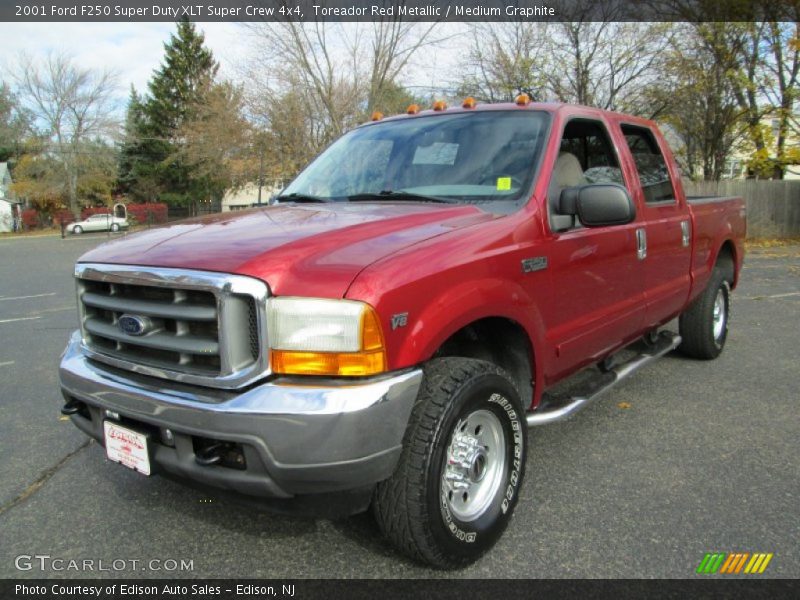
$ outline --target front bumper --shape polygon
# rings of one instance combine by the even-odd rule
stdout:
[[[82,409],[70,417],[75,425],[102,444],[106,410],[118,414],[122,424],[151,434],[151,463],[156,472],[198,484],[253,497],[287,499],[298,495],[331,493],[367,489],[392,474],[399,458],[403,437],[422,378],[422,370],[413,369],[363,381],[288,379],[276,378],[238,392],[187,385],[124,371],[88,359],[80,350],[80,334],[73,333],[60,364],[60,383],[66,402],[76,402]],[[212,440],[239,445],[247,465],[243,468],[198,465],[195,450],[199,441]],[[168,428],[172,434],[172,441],[164,433]]]

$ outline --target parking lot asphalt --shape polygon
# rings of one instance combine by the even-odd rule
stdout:
[[[644,369],[593,406],[568,421],[530,430],[526,478],[514,519],[496,548],[474,565],[460,572],[435,572],[404,559],[383,541],[369,514],[336,521],[278,516],[222,501],[159,477],[144,477],[106,460],[102,449],[61,417],[56,365],[69,334],[77,325],[72,267],[79,254],[107,239],[104,234],[69,238],[0,239],[0,561],[0,577],[268,577],[682,578],[691,577],[706,551],[775,553],[763,577],[800,577],[800,342],[800,245],[750,251],[735,299],[726,351],[714,362],[693,361],[674,353]],[[127,561],[120,571],[17,570],[14,559],[21,555],[47,555],[68,560]],[[152,560],[192,560],[192,571],[167,572]]]

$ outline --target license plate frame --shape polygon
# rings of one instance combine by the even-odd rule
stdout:
[[[152,472],[150,456],[150,436],[120,424],[109,419],[103,421],[106,456],[110,461],[120,464],[145,476],[150,476]]]

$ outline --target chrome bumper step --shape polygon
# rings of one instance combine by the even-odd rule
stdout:
[[[665,355],[679,346],[682,341],[680,335],[665,331],[660,333],[654,344],[645,348],[642,352],[627,361],[612,368],[606,372],[598,372],[597,376],[589,379],[576,390],[572,390],[569,396],[565,398],[553,398],[546,395],[538,409],[527,415],[527,426],[538,426],[548,424],[566,419],[590,405],[618,384],[646,365]]]

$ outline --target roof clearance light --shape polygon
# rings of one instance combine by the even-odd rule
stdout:
[[[476,107],[477,103],[474,98],[470,97],[468,97],[463,100],[462,105],[463,109],[472,109]]]
[[[371,117],[371,121],[379,121],[383,119],[384,118],[384,114],[382,112],[376,111],[372,113]]]
[[[408,106],[407,110],[407,114],[411,115],[415,115],[419,113],[420,109],[419,105],[415,104],[412,104]]]
[[[524,106],[528,105],[531,101],[529,96],[527,94],[523,93],[517,96],[515,100],[515,103],[520,106]]]
[[[433,103],[433,110],[436,111],[442,111],[446,110],[447,106],[446,102],[442,100],[438,100]]]

